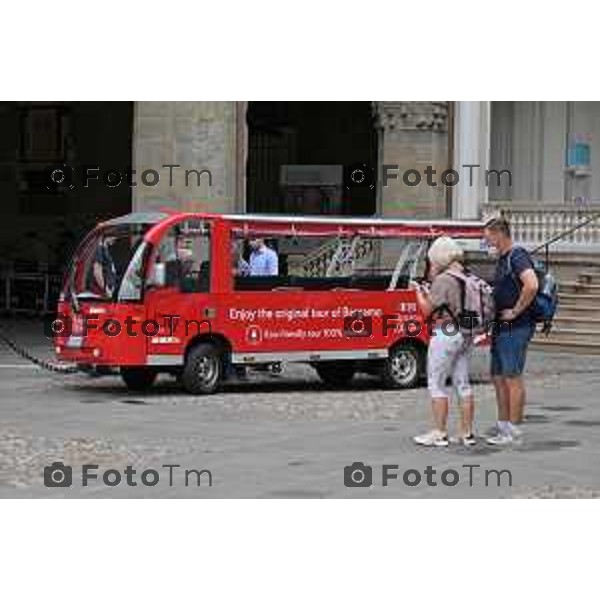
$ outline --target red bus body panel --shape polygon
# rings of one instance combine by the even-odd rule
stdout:
[[[414,290],[373,291],[343,288],[323,291],[311,291],[289,287],[265,291],[237,291],[233,289],[230,249],[232,235],[280,235],[325,236],[411,237],[433,239],[444,234],[463,238],[478,239],[482,237],[483,223],[439,221],[425,222],[376,219],[337,219],[272,217],[248,215],[220,215],[197,213],[173,213],[148,229],[144,239],[156,246],[171,226],[186,219],[202,219],[211,224],[210,293],[182,293],[176,288],[148,289],[141,302],[111,303],[82,303],[80,314],[76,315],[68,302],[60,302],[58,312],[69,320],[89,319],[92,326],[84,337],[77,322],[69,334],[55,338],[56,355],[62,360],[83,364],[112,366],[155,365],[182,365],[188,344],[199,335],[211,335],[226,340],[234,356],[248,355],[239,359],[243,362],[260,361],[260,355],[285,358],[292,353],[307,353],[307,360],[320,360],[322,352],[337,352],[350,358],[356,353],[365,359],[379,357],[397,341],[406,337],[406,326],[411,332],[410,337],[418,343],[427,344],[428,332],[417,306]],[[344,326],[358,314],[367,326],[359,335],[348,336]],[[117,336],[107,335],[103,327],[109,319],[117,320],[123,328]],[[140,330],[142,321],[156,321],[160,329],[150,337]],[[138,335],[128,335],[123,324],[128,317],[138,323],[131,328]],[[177,315],[172,328],[165,315]]]

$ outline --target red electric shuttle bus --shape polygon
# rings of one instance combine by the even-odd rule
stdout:
[[[134,213],[99,224],[81,243],[66,274],[58,308],[59,318],[54,343],[58,358],[97,372],[119,371],[128,388],[139,391],[151,387],[158,373],[167,372],[177,376],[188,393],[213,393],[225,379],[248,368],[299,361],[312,365],[325,384],[346,385],[358,371],[378,375],[385,386],[399,388],[415,386],[424,372],[428,333],[409,282],[425,275],[427,248],[433,239],[445,233],[459,240],[468,248],[478,249],[484,226],[479,222],[398,220],[394,219],[229,215],[193,213]]]

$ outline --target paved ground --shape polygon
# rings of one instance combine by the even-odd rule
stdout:
[[[349,391],[326,392],[308,367],[290,367],[282,377],[255,376],[247,383],[231,385],[221,394],[195,398],[184,394],[166,377],[146,396],[128,393],[117,378],[90,379],[82,376],[58,376],[38,369],[0,346],[0,497],[257,497],[261,498],[374,497],[600,497],[600,358],[531,353],[529,395],[525,443],[510,449],[488,448],[482,441],[474,448],[425,449],[413,447],[411,436],[427,428],[428,404],[425,389],[398,392],[379,390],[375,381],[363,378]],[[81,487],[81,464],[99,464],[98,473],[133,465],[137,487],[127,486],[125,473],[116,488],[95,483]],[[494,420],[493,390],[485,381],[485,355],[474,359],[477,386],[479,430],[485,430]],[[44,467],[58,460],[73,467],[73,488],[45,488],[43,481]],[[372,487],[348,489],[344,486],[344,468],[357,460],[372,466]],[[38,324],[23,323],[17,329],[18,338],[40,355],[50,354]],[[198,488],[193,473],[185,487],[183,469],[211,470],[212,488],[205,473]],[[141,484],[140,473],[148,468],[159,472],[160,482],[152,488]],[[382,486],[382,464],[397,465],[398,480],[390,480],[387,487]],[[412,487],[403,483],[403,473],[411,468],[421,472],[422,484]],[[460,481],[453,487],[442,484],[441,473],[449,468],[456,471]],[[492,472],[485,486],[485,470],[511,470],[512,486],[508,486],[508,473],[501,476],[501,486]],[[429,487],[424,470],[429,466],[438,471],[429,477],[439,485]],[[168,463],[182,465],[172,469],[173,483],[170,487]],[[447,472],[446,481],[451,484],[455,475]],[[472,465],[472,483],[470,487],[468,464]]]

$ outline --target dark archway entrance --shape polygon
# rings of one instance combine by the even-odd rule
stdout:
[[[28,236],[35,236],[47,249],[49,266],[60,267],[63,261],[61,257],[63,246],[59,236],[69,234],[77,239],[96,222],[131,211],[131,189],[125,182],[113,187],[104,184],[100,179],[83,186],[80,176],[75,176],[73,190],[64,185],[54,187],[48,183],[48,170],[58,165],[70,165],[78,175],[84,167],[98,168],[99,173],[112,169],[124,170],[131,166],[133,125],[133,102],[65,102],[55,103],[27,102],[0,103],[0,124],[5,133],[0,144],[0,161],[3,170],[2,191],[4,221],[0,226],[0,240],[10,254]],[[14,256],[18,262],[24,256]],[[28,251],[27,246],[18,252]]]
[[[10,293],[3,294],[0,309],[18,310],[39,310],[44,277],[50,276],[53,282],[58,280],[74,247],[85,233],[98,222],[130,211],[132,190],[125,181],[113,187],[104,184],[100,178],[86,186],[75,175],[73,189],[66,185],[49,186],[48,172],[58,166],[68,165],[78,174],[85,167],[98,170],[100,174],[112,169],[122,172],[131,167],[134,102],[2,102],[0,106],[0,128],[4,132],[0,139],[0,194],[2,198],[2,219],[0,223],[0,279],[11,278]]]
[[[275,213],[371,215],[376,213],[376,188],[367,186],[358,187],[346,186],[344,180],[344,166],[360,163],[365,163],[375,168],[377,164],[377,138],[370,102],[249,102],[247,115],[248,133],[247,200],[246,207],[248,212]]]

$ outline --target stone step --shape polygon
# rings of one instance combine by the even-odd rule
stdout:
[[[596,284],[596,283],[600,284],[600,271],[588,270],[579,272],[578,277],[580,281]]]
[[[600,318],[600,306],[585,304],[565,303],[559,302],[556,317],[579,317],[587,319],[596,318]]]
[[[583,304],[591,306],[595,306],[597,305],[600,309],[600,293],[596,294],[583,293],[575,292],[562,292],[559,287],[559,301],[568,304]]]
[[[586,329],[600,332],[600,316],[594,317],[578,314],[572,316],[564,315],[559,311],[553,321],[553,329]]]
[[[567,327],[553,323],[551,331],[548,337],[549,339],[560,340],[570,339],[582,342],[600,343],[600,330],[596,329],[596,330],[583,327]],[[545,334],[537,333],[536,338],[545,337]]]
[[[538,350],[576,354],[600,355],[600,342],[581,341],[577,339],[569,338],[553,338],[552,334],[548,337],[539,334],[532,340],[531,347]]]
[[[566,281],[564,282],[559,282],[559,294],[567,293],[568,294],[574,294],[597,295],[600,299],[600,283],[597,284],[580,281]]]
[[[557,313],[549,336],[538,332],[532,342],[532,347],[539,350],[577,354],[583,354],[600,355],[600,270],[595,267],[589,267],[577,273],[576,280],[571,279],[559,280],[559,303]]]
[[[567,312],[573,311],[586,317],[592,317],[595,312],[599,313],[598,316],[600,316],[600,305],[592,304],[586,304],[578,302],[577,303],[570,301],[572,302],[559,302],[557,310],[558,314],[568,316]]]

